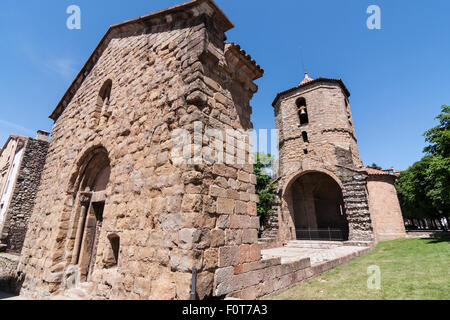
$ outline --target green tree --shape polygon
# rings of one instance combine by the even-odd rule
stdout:
[[[427,154],[436,156],[439,155],[443,157],[450,157],[450,106],[445,105],[441,107],[441,113],[435,118],[439,121],[439,125],[428,130],[424,135],[427,142],[431,144],[425,148],[424,151]]]
[[[429,144],[424,150],[426,156],[401,173],[396,183],[399,199],[405,218],[411,219],[434,218],[447,217],[450,211],[450,125],[449,106],[442,106],[442,113],[438,115],[439,125],[427,131],[424,135]]]
[[[374,163],[370,166],[368,166],[368,168],[377,169],[378,170],[382,170],[382,167],[379,166],[375,163]]]
[[[257,211],[258,215],[261,219],[261,221],[263,224],[272,213],[273,215],[272,205],[273,207],[273,201],[276,197],[275,192],[275,186],[272,182],[272,177],[268,174],[266,170],[272,166],[274,159],[270,154],[260,153],[255,153],[256,162],[254,166],[254,173],[255,173],[257,182],[256,187],[256,191],[259,197],[259,201],[257,207]]]

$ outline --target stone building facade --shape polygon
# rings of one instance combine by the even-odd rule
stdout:
[[[377,239],[387,238],[374,236],[389,233],[391,238],[405,235],[401,213],[393,181],[386,181],[375,178],[374,172],[364,168],[359,154],[349,101],[350,93],[341,80],[321,78],[313,80],[306,74],[304,80],[296,87],[278,94],[273,104],[276,118],[276,126],[279,131],[279,158],[277,178],[280,203],[277,208],[276,224],[268,232],[277,234],[274,244],[278,244],[292,239],[337,240],[356,242],[371,242]],[[389,198],[389,209],[382,202],[385,197]]]
[[[225,290],[219,269],[261,260],[261,255],[257,239],[259,220],[256,212],[255,177],[248,159],[242,164],[196,161],[195,156],[210,154],[210,142],[219,138],[216,130],[227,135],[226,157],[232,157],[239,153],[249,158],[249,137],[241,138],[238,133],[252,128],[250,100],[258,87],[252,82],[263,75],[263,70],[235,43],[225,43],[225,32],[234,26],[212,0],[196,0],[116,25],[110,28],[51,116],[55,123],[36,204],[25,243],[19,269],[25,279],[22,290],[23,295],[41,298],[77,290],[88,298],[101,299],[189,299],[193,269],[198,271],[197,298],[220,297],[238,289],[229,284]],[[174,150],[174,134],[179,128],[191,134],[184,145],[194,158],[191,163],[181,162]],[[200,139],[200,147],[192,143]]]
[[[255,192],[256,179],[250,159],[251,144],[247,130],[252,129],[250,100],[258,88],[254,83],[264,72],[238,44],[227,42],[225,32],[234,26],[212,0],[194,0],[189,2],[112,26],[92,54],[50,117],[55,121],[41,182],[18,269],[24,281],[21,294],[33,298],[48,298],[61,295],[89,299],[190,299],[193,275],[197,275],[195,291],[199,299],[232,297],[254,299],[286,289],[334,266],[335,262],[313,267],[309,258],[283,264],[281,258],[263,259],[258,238],[257,196]],[[323,177],[325,192],[330,189],[336,198],[343,189],[343,201],[349,220],[349,238],[353,240],[371,240],[373,234],[365,189],[367,176],[362,170],[350,118],[338,117],[342,125],[317,126],[310,134],[323,134],[330,143],[322,140],[323,149],[300,164],[296,154],[282,153],[287,190],[296,180],[288,177],[311,172],[330,175],[332,180]],[[348,92],[340,81],[313,82],[318,88],[319,96],[327,95],[338,113]],[[296,228],[282,215],[280,221],[288,221],[279,230],[285,239],[292,238]],[[288,103],[283,102],[282,119],[277,114],[277,126],[288,120]],[[285,143],[290,144],[299,132],[284,131]]]
[[[48,144],[48,133],[39,130],[36,139],[28,138],[11,134],[0,153],[0,250],[15,253],[20,253],[22,249],[23,244],[27,230],[28,224],[33,208],[47,152]]]

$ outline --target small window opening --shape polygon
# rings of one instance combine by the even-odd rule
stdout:
[[[105,261],[105,267],[108,268],[112,268],[117,266],[118,264],[120,248],[120,237],[116,234],[112,234],[108,236],[109,244],[109,248]]]
[[[307,155],[308,154],[308,150],[306,149],[304,149],[304,154]]]
[[[297,100],[296,104],[297,106],[300,123],[300,125],[305,125],[309,123],[308,111],[307,108],[306,100],[305,98],[301,98]]]
[[[97,109],[103,113],[109,111],[110,101],[112,86],[112,80],[106,80],[99,92],[98,100],[97,103]]]
[[[308,135],[309,134],[305,131],[302,132],[303,141],[305,142],[309,142]]]

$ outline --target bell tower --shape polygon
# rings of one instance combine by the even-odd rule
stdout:
[[[341,79],[318,78],[313,80],[306,72],[303,81],[297,86],[278,94],[273,103],[277,128],[279,132],[279,162],[278,183],[282,206],[279,215],[279,240],[311,238],[311,231],[317,240],[341,240],[368,241],[372,240],[372,234],[366,187],[366,177],[358,148],[349,101],[350,93]]]

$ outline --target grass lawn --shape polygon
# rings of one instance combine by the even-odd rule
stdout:
[[[338,267],[305,284],[293,288],[279,295],[269,298],[275,300],[381,300],[387,299],[392,300],[407,299],[446,300],[450,299],[450,239],[403,239],[379,243],[375,250],[368,254],[355,260],[344,266]],[[367,270],[369,266],[378,266],[381,271],[381,285],[379,290],[369,289],[367,283],[370,276]]]

